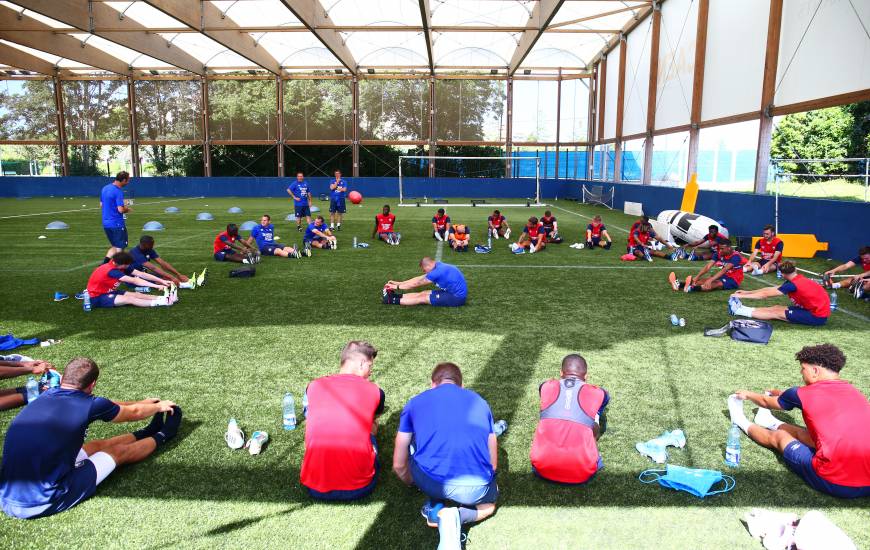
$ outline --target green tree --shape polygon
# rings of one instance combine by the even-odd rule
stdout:
[[[162,140],[195,140],[202,139],[201,108],[201,86],[199,81],[191,80],[145,80],[136,82],[136,118],[139,140],[157,141]],[[202,175],[202,147],[191,146],[145,145],[140,147],[140,155],[152,165],[155,175],[177,176]]]
[[[436,137],[441,140],[460,141],[498,141],[505,139],[505,110],[506,86],[504,81],[494,80],[437,80],[435,87],[436,109]]]
[[[276,81],[271,80],[216,80],[209,82],[210,136],[212,140],[277,140],[277,92]]]
[[[864,101],[845,106],[844,109],[853,117],[853,122],[849,136],[848,156],[855,158],[866,158],[870,157],[870,101]]]
[[[298,140],[351,140],[353,136],[352,99],[351,84],[350,80],[332,79],[313,80],[303,79],[286,81],[284,87],[285,92],[284,103],[284,131],[285,139]]]
[[[771,154],[772,158],[791,159],[833,159],[847,157],[849,150],[850,136],[854,122],[853,117],[844,106],[787,115],[779,123],[774,131],[771,142]],[[800,163],[780,162],[779,167],[787,173],[807,175],[799,178],[805,180],[813,180],[811,174],[843,174],[849,172],[849,164],[841,162],[809,163]]]
[[[360,138],[366,140],[380,139],[395,141],[427,140],[429,132],[429,84],[427,80],[415,79],[398,79],[392,80],[377,79],[360,81]]]

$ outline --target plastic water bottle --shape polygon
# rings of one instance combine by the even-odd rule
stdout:
[[[307,392],[305,392],[304,391],[302,401],[303,415],[307,420],[307,414],[309,402],[308,399]]]
[[[283,420],[283,426],[285,430],[293,430],[296,428],[297,422],[295,411],[295,402],[291,392],[286,392],[282,400]]]
[[[741,430],[736,424],[732,423],[728,433],[728,437],[726,445],[725,458],[726,465],[733,467],[738,467],[740,462],[741,452],[741,447],[740,438]]]
[[[830,311],[834,311],[837,309],[838,305],[838,300],[836,292],[831,292],[830,297]]]
[[[487,244],[488,248],[492,249],[492,240],[491,235],[489,238],[488,236]]]
[[[680,327],[684,327],[686,326],[686,322],[684,318],[680,317],[682,318],[679,318],[678,323]]]
[[[356,236],[354,236],[353,239],[353,248],[357,248],[358,240]]]
[[[506,420],[502,419],[494,423],[494,432],[497,437],[501,436],[507,429],[508,425]]]
[[[89,293],[86,289],[83,293],[83,309],[86,313],[91,311],[91,303]]]
[[[29,376],[25,386],[27,398],[27,404],[32,402],[39,397],[39,388],[37,382],[33,376]]]
[[[780,269],[777,269],[776,271],[776,275],[777,279],[782,279],[783,277],[781,272]]]
[[[675,314],[671,314],[670,317],[670,321],[673,326],[678,326],[679,324],[679,319]]]

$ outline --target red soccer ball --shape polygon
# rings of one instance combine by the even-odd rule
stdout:
[[[363,196],[357,191],[351,191],[348,195],[348,198],[352,204],[359,204],[363,201]]]

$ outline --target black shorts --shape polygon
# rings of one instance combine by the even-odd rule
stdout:
[[[305,217],[311,217],[310,207],[308,204],[303,206],[295,206],[295,216],[297,219]]]
[[[124,249],[128,246],[128,235],[127,228],[125,227],[113,228],[104,227],[105,233],[112,247]]]

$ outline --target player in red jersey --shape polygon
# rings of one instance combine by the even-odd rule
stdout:
[[[236,224],[228,224],[226,230],[218,234],[215,238],[213,244],[213,253],[215,261],[229,261],[239,263],[251,264],[257,262],[259,258],[259,251],[250,243],[239,238],[238,227]]]
[[[832,289],[849,288],[853,291],[856,298],[861,298],[870,294],[870,246],[865,246],[860,248],[856,257],[845,263],[826,271],[823,275],[824,285]],[[833,282],[831,277],[835,274],[855,267],[860,266],[863,270],[861,274],[856,275],[844,278],[837,282]]]
[[[650,224],[648,223],[641,223],[634,232],[630,235],[629,240],[630,244],[628,250],[629,254],[632,254],[638,258],[643,258],[652,263],[652,256],[674,260],[677,258],[677,250],[667,244],[664,240],[660,240]],[[655,246],[653,240],[661,245],[661,249]]]
[[[763,228],[762,237],[756,244],[744,268],[744,272],[752,271],[753,275],[762,275],[777,270],[782,259],[784,244],[776,235],[775,229],[773,225],[768,225]],[[755,262],[757,256],[761,257]]]
[[[562,242],[562,239],[558,232],[558,225],[557,218],[553,216],[551,211],[548,209],[540,219],[540,223],[542,224],[546,239],[545,239],[547,243],[551,243],[558,244]]]
[[[738,289],[744,278],[743,264],[745,260],[740,253],[733,249],[731,241],[727,239],[719,243],[718,259],[711,261],[703,267],[695,277],[688,276],[684,282],[678,282],[674,272],[669,273],[669,281],[674,291],[683,290],[687,293],[694,291],[733,290]],[[714,267],[720,267],[719,271],[712,275],[705,277]]]
[[[693,243],[689,243],[688,246],[693,249],[691,254],[687,257],[688,261],[707,261],[712,259],[716,259],[720,242],[729,239],[719,232],[719,227],[715,225],[711,225],[708,229],[708,234],[702,239]]]
[[[135,259],[127,252],[119,252],[114,255],[110,261],[96,268],[89,278],[87,285],[87,290],[92,308],[109,308],[130,305],[140,307],[169,306],[178,301],[176,292],[168,296],[158,295],[152,295],[136,292],[127,292],[118,288],[122,282],[133,286],[160,289],[168,288],[168,284],[157,284],[136,275],[140,273],[131,267]]]
[[[499,210],[494,210],[492,214],[487,218],[488,232],[488,236],[496,239],[502,238],[509,239],[511,230],[505,216],[503,216]]]
[[[524,253],[527,248],[531,254],[546,248],[546,233],[543,225],[537,217],[532,216],[524,227],[519,239],[516,243],[512,244],[510,248],[516,254]]]
[[[470,240],[470,231],[466,225],[462,224],[453,224],[448,237],[449,244],[454,251],[461,252],[467,252]]]
[[[780,454],[788,467],[815,490],[840,498],[870,497],[870,416],[870,404],[864,395],[850,383],[840,378],[840,373],[846,362],[846,357],[836,346],[828,344],[803,347],[795,356],[800,365],[804,385],[782,390],[768,390],[766,395],[745,390],[738,391],[727,400],[732,422],[740,427],[753,441]],[[800,408],[806,428],[781,422],[769,410],[790,410]],[[743,408],[743,400],[748,400],[760,407],[752,423],[746,418]]]
[[[433,238],[440,241],[446,240],[451,229],[451,218],[448,216],[443,208],[439,208],[436,214],[432,219],[433,233]]]
[[[640,219],[636,220],[631,226],[628,233],[629,235],[626,250],[627,253],[632,253],[632,248],[638,244],[635,240],[634,237],[635,232],[638,231],[639,227],[643,224],[649,224],[649,216],[643,215]]]
[[[596,215],[593,219],[591,223],[587,225],[586,234],[586,247],[591,250],[600,246],[605,249],[610,249],[612,243],[612,239],[607,231],[606,226],[602,223],[602,219],[600,215]]]
[[[797,273],[795,264],[789,261],[784,261],[780,267],[780,271],[786,282],[779,287],[769,287],[751,291],[736,291],[729,300],[729,310],[732,315],[738,315],[761,320],[780,320],[792,323],[814,326],[824,325],[830,315],[830,298],[824,288],[817,283]],[[743,305],[740,299],[762,299],[775,297],[786,294],[794,302],[792,306],[777,305],[773,306],[752,308]]]
[[[609,400],[609,395],[605,390],[586,382],[587,366],[585,359],[578,354],[570,354],[563,359],[560,372],[560,379],[550,379],[539,386],[540,402],[540,419],[533,438],[530,455],[533,472],[541,478],[564,484],[582,484],[588,482],[603,465],[596,442],[606,429],[604,412]]]
[[[372,233],[372,237],[383,241],[390,245],[398,245],[401,238],[401,233],[396,233],[394,227],[396,218],[395,215],[390,213],[390,205],[384,205],[381,214],[376,214],[374,228]]]

